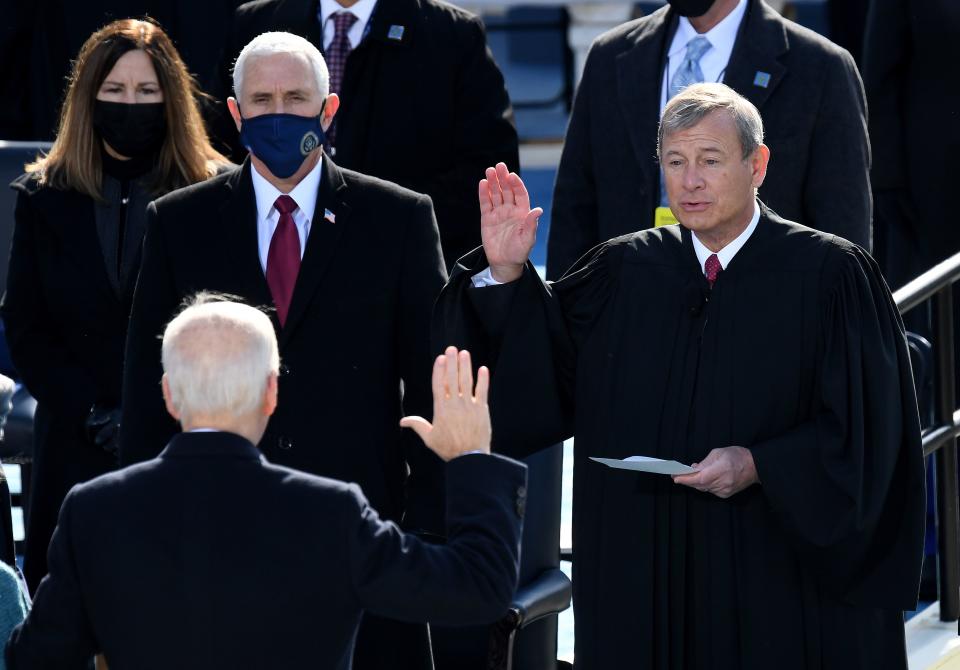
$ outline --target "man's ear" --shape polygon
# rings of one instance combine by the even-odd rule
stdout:
[[[228,109],[235,123],[237,129],[239,133],[241,126],[241,117],[238,102],[236,98],[231,96],[227,100]]]
[[[167,374],[165,372],[162,378],[162,391],[166,409],[169,414],[176,420],[180,421],[180,413],[174,404]]]
[[[325,132],[329,129],[335,115],[339,108],[340,102],[337,94],[332,93],[327,96],[324,102],[323,109],[321,113],[321,126]]]
[[[262,411],[265,416],[271,416],[276,409],[278,400],[278,376],[276,372],[271,372],[268,378],[264,395]]]
[[[753,174],[752,179],[752,184],[754,188],[759,188],[762,184],[765,178],[770,157],[770,149],[764,144],[760,144],[750,159]]]

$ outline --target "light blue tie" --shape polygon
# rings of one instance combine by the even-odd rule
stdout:
[[[704,82],[704,76],[699,62],[702,57],[712,46],[708,39],[702,36],[697,36],[688,42],[683,60],[670,82],[668,101],[685,88],[695,83]],[[661,171],[660,189],[661,197],[660,205],[664,207],[668,207],[668,201],[665,184],[665,180]]]
[[[684,59],[675,73],[670,83],[669,97],[672,98],[689,85],[704,81],[704,76],[699,63],[702,57],[712,46],[708,39],[702,36],[697,36],[687,43]]]

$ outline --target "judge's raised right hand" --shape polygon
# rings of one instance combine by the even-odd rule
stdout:
[[[481,237],[485,253],[494,279],[502,283],[513,281],[519,278],[535,242],[538,220],[544,211],[538,207],[531,210],[529,195],[520,177],[516,173],[510,172],[502,161],[495,168],[486,168],[486,178],[479,181],[479,199],[481,215]]]
[[[401,419],[400,425],[414,430],[428,447],[446,462],[452,459],[470,452],[490,453],[491,427],[487,400],[489,384],[489,370],[485,367],[479,367],[475,393],[470,354],[465,350],[460,352],[452,345],[435,361],[432,378],[432,387],[434,403],[432,424],[422,417],[410,416]]]

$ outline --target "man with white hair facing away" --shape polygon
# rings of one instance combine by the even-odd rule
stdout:
[[[405,529],[443,535],[443,466],[409,430],[405,436],[397,424],[403,414],[428,414],[430,407],[428,381],[431,361],[429,326],[433,301],[447,279],[431,199],[387,182],[340,168],[321,149],[339,104],[336,94],[328,94],[328,71],[317,48],[300,36],[276,32],[256,36],[237,56],[230,110],[251,155],[240,168],[198,186],[174,192],[150,204],[141,271],[133,303],[126,350],[123,392],[124,423],[120,438],[121,465],[154,458],[177,428],[162,407],[158,337],[186,295],[203,289],[240,296],[252,304],[276,306],[271,316],[282,358],[278,386],[283,402],[268,423],[259,447],[271,462],[319,475],[358,483],[382,517],[402,523]],[[428,668],[427,630],[366,618],[357,649],[372,650],[383,661],[357,668]],[[316,437],[323,426],[323,447]]]
[[[13,634],[6,650],[10,668],[60,668],[102,653],[112,669],[317,668],[348,670],[361,613],[365,610],[406,620],[474,624],[494,621],[506,611],[515,588],[517,576],[525,466],[489,453],[488,371],[479,369],[475,393],[469,353],[450,348],[434,362],[434,424],[415,416],[403,419],[448,466],[448,545],[429,545],[380,519],[356,485],[322,478],[270,464],[255,447],[278,403],[278,347],[269,318],[251,306],[200,298],[171,321],[163,337],[163,395],[168,410],[184,427],[157,458],[76,486],[67,496],[50,547],[50,572],[38,588],[33,613]],[[316,448],[333,449],[340,446],[321,439]]]

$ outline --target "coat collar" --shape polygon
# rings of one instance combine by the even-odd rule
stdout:
[[[745,16],[724,77],[724,82],[742,94],[762,111],[763,105],[785,76],[787,69],[780,59],[790,50],[783,19],[762,0],[750,0]]]
[[[222,233],[217,237],[223,246],[223,254],[229,259],[236,275],[234,284],[238,293],[255,305],[273,305],[272,298],[260,265],[257,232],[257,217],[256,200],[250,173],[251,168],[249,155],[239,168],[228,175],[224,181],[226,196],[220,210],[220,222]],[[279,326],[275,312],[270,315],[277,331]]]
[[[633,30],[627,34],[626,39],[631,46],[616,57],[617,88],[621,111],[625,118],[625,124],[639,164],[651,170],[657,170],[656,159],[650,149],[650,139],[656,135],[659,118],[659,95],[666,52],[671,36],[676,30],[677,18],[668,5],[655,12],[646,19],[638,22]]]
[[[266,462],[259,450],[249,441],[237,434],[226,432],[195,432],[176,434],[160,454],[160,459],[169,459],[203,457],[215,457]]]
[[[294,290],[286,324],[280,332],[280,345],[281,351],[301,320],[329,264],[336,254],[343,232],[349,223],[351,208],[343,199],[348,189],[341,170],[326,154],[322,162],[322,172],[316,205],[315,215]]]
[[[383,43],[392,47],[400,47],[407,48],[412,45],[416,28],[419,22],[422,10],[420,0],[378,0],[371,19],[370,28],[367,39]]]

